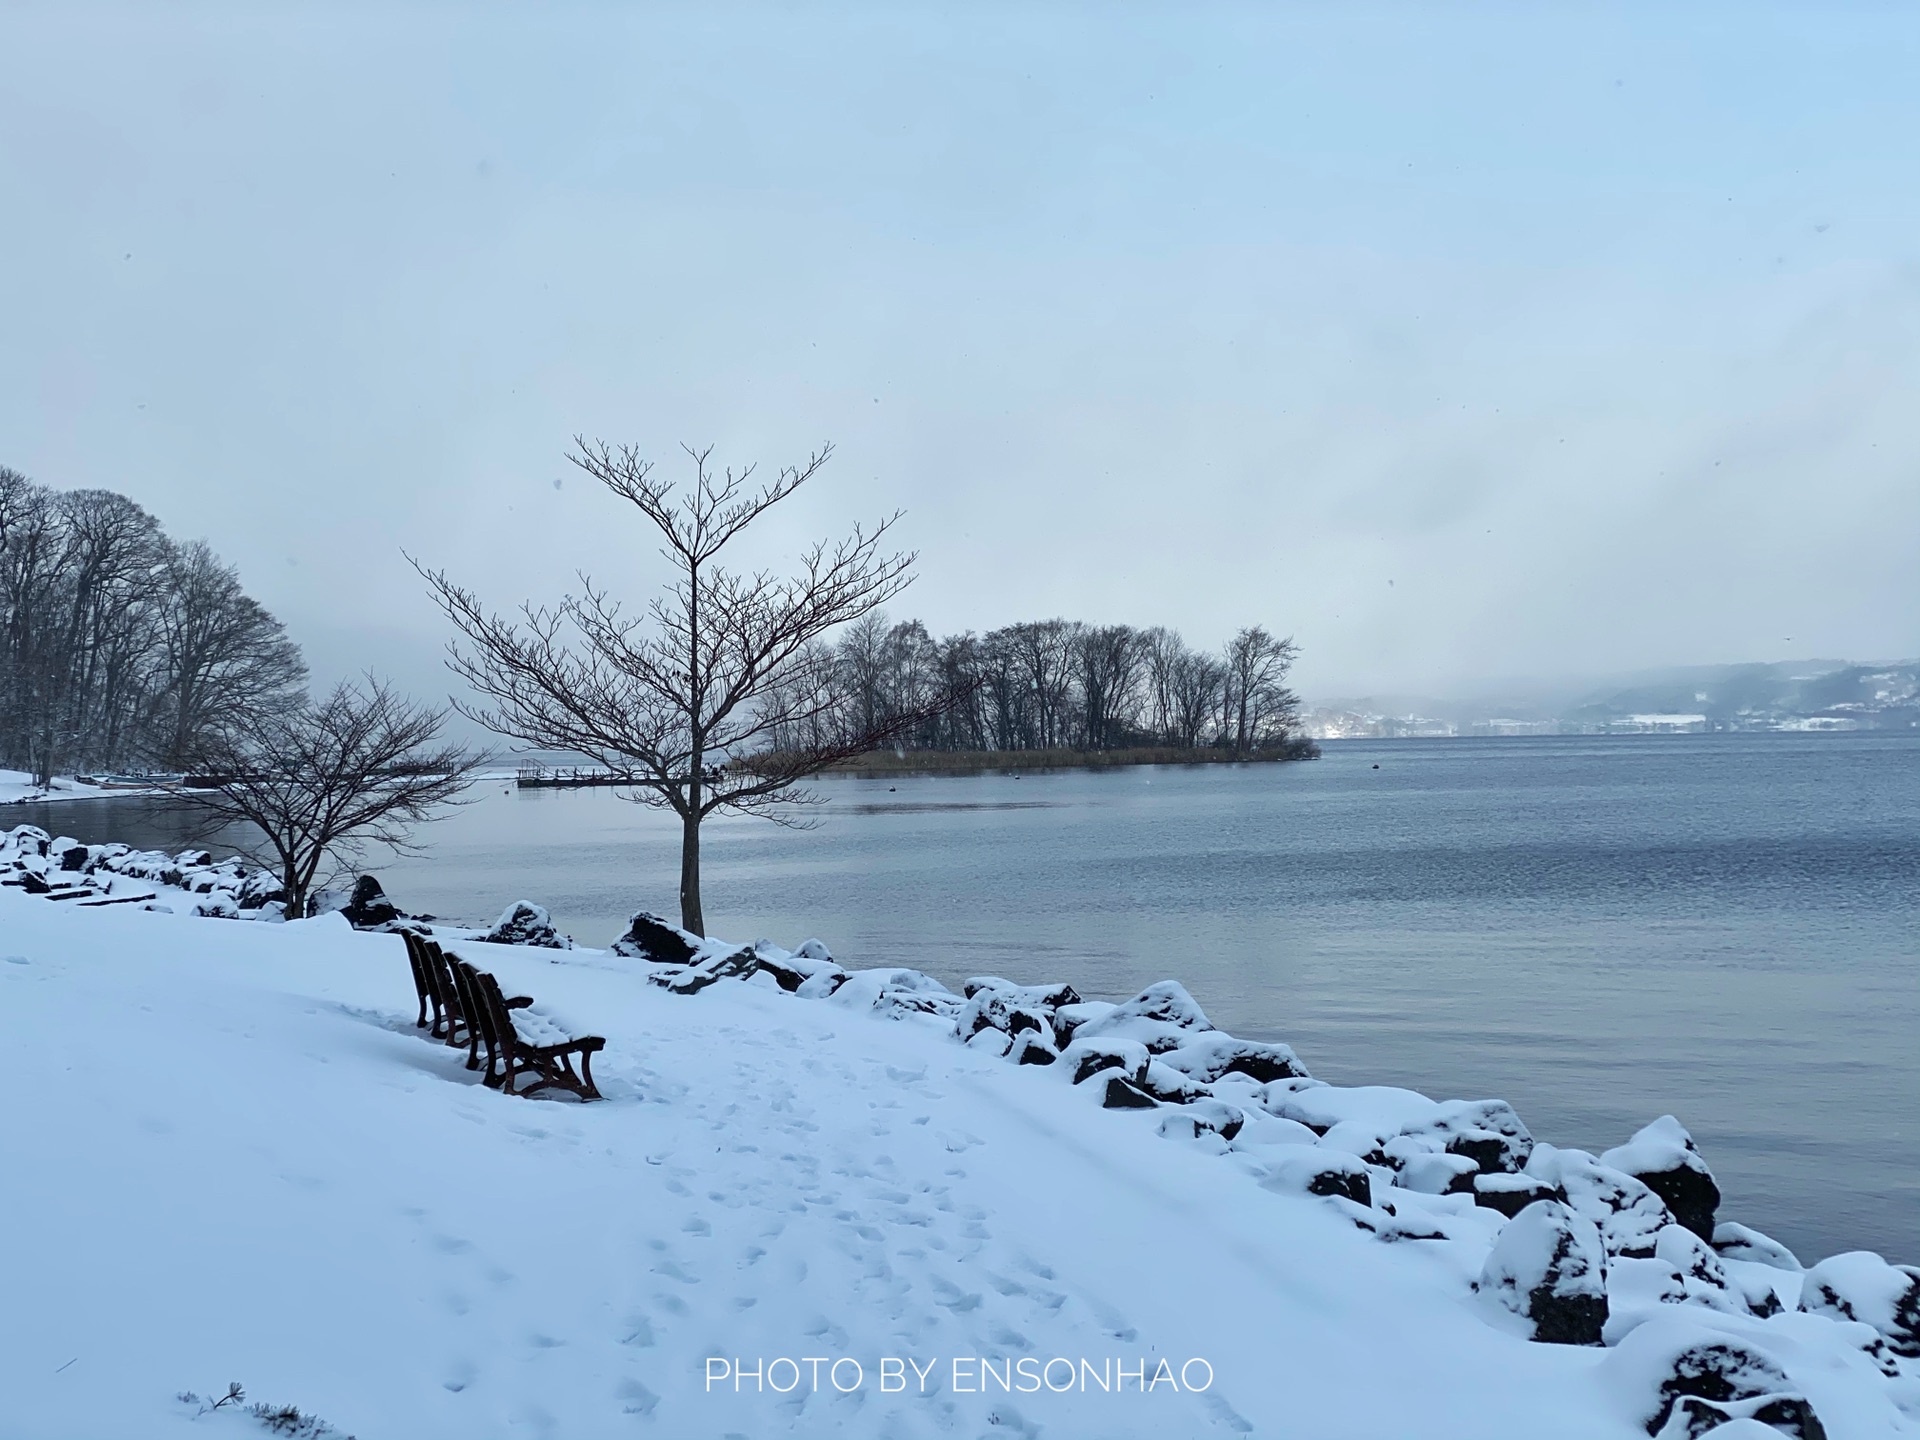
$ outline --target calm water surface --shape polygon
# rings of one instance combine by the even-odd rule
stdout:
[[[1669,1110],[1690,1126],[1728,1193],[1721,1214],[1772,1232],[1810,1257],[1862,1246],[1920,1261],[1920,771],[1920,738],[1833,735],[1342,742],[1311,764],[827,782],[818,829],[799,834],[754,821],[714,821],[706,834],[706,912],[716,933],[793,944],[816,934],[848,965],[909,964],[954,984],[975,973],[1071,982],[1088,995],[1117,998],[1163,976],[1182,979],[1224,1029],[1292,1043],[1315,1074],[1335,1082],[1404,1084],[1441,1097],[1507,1097],[1541,1138],[1600,1150]],[[485,921],[515,898],[541,902],[581,941],[605,944],[639,906],[673,914],[678,862],[675,824],[605,791],[514,791],[495,784],[474,804],[423,833],[432,853],[378,868],[401,907]],[[92,839],[158,843],[178,836],[178,819],[124,800],[0,814]]]

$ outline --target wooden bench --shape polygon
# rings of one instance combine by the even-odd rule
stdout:
[[[591,1056],[604,1048],[605,1039],[595,1036],[575,1037],[544,1044],[528,1040],[517,1029],[512,1011],[518,1007],[503,995],[494,976],[462,962],[456,961],[476,1002],[475,1008],[489,1048],[489,1067],[484,1082],[509,1094],[527,1094],[545,1088],[565,1089],[585,1100],[602,1098],[591,1076]],[[516,1090],[516,1080],[523,1076],[533,1076],[533,1083]],[[494,1056],[501,1061],[498,1076],[494,1075]],[[580,1063],[576,1072],[572,1058],[577,1055]]]
[[[481,1069],[480,1048],[484,1045],[486,1053],[484,1084],[514,1095],[549,1087],[566,1089],[585,1099],[602,1099],[590,1075],[590,1055],[605,1047],[603,1038],[590,1036],[541,1045],[525,1039],[513,1023],[512,1012],[532,1005],[532,996],[505,997],[493,976],[446,952],[432,939],[402,930],[419,1000],[417,1025],[455,1049],[463,1044],[468,1048],[466,1069]],[[535,1083],[516,1090],[517,1077],[532,1075]],[[571,1058],[577,1053],[580,1064],[576,1072]]]
[[[483,1042],[489,1045],[489,1071],[492,1067],[492,1042],[486,1040],[484,1024],[475,1022],[480,1010],[456,967],[460,963],[451,957],[432,939],[403,931],[421,1005],[415,1027],[429,1029],[429,1033],[452,1047],[467,1046],[468,1052],[467,1069],[479,1069],[478,1049]],[[533,1003],[531,996],[516,996],[505,1001],[509,1008],[523,1008]]]

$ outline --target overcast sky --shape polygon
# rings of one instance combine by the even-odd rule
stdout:
[[[1674,663],[1920,655],[1920,11],[1899,7],[1026,5],[605,8],[0,7],[0,460],[49,485],[123,490],[181,537],[206,537],[329,673],[369,663],[436,690],[441,625],[401,545],[506,603],[561,594],[577,567],[637,596],[661,573],[639,518],[564,464],[574,433],[633,443],[675,465],[682,440],[772,466],[832,439],[838,458],[756,536],[755,561],[899,506],[922,578],[894,608],[943,632],[1048,616],[1173,625],[1208,646],[1250,621],[1296,636],[1308,695],[1457,690],[1495,676],[1593,674]]]

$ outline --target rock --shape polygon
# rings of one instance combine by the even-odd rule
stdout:
[[[1193,1124],[1196,1134],[1210,1132],[1228,1141],[1235,1139],[1243,1130],[1247,1119],[1246,1113],[1237,1107],[1215,1099],[1201,1099],[1181,1107],[1178,1113]]]
[[[1483,1173],[1517,1173],[1524,1167],[1535,1145],[1530,1133],[1510,1105],[1500,1100],[1450,1101],[1437,1104],[1428,1116],[1402,1127],[1403,1135],[1435,1138],[1446,1152],[1472,1159]]]
[[[831,994],[847,977],[847,973],[833,961],[825,946],[817,941],[809,941],[797,952],[787,952],[765,939],[754,942],[752,947],[758,959],[759,973],[767,977],[781,990],[805,995],[812,998]]]
[[[545,908],[527,901],[516,901],[503,912],[492,929],[482,939],[489,943],[525,946],[538,948],[573,949],[572,939],[558,932]]]
[[[1172,1104],[1185,1104],[1208,1097],[1210,1093],[1207,1088],[1156,1059],[1151,1059],[1138,1083],[1157,1100]]]
[[[1851,1251],[1827,1258],[1806,1271],[1799,1306],[1805,1312],[1865,1323],[1880,1334],[1894,1354],[1907,1358],[1920,1358],[1920,1267],[1890,1264],[1875,1252]]]
[[[1712,1241],[1715,1213],[1722,1194],[1689,1134],[1676,1118],[1668,1114],[1646,1125],[1625,1144],[1601,1154],[1600,1162],[1644,1182],[1666,1204],[1678,1222],[1706,1241]]]
[[[1050,1039],[1037,1032],[1023,1031],[1014,1037],[1013,1043],[1008,1053],[1008,1058],[1018,1065],[1053,1065],[1059,1057]]]
[[[967,1000],[956,1021],[957,1032],[963,1041],[984,1028],[996,1028],[1011,1034],[1027,1030],[1043,1033],[1051,1040],[1053,1033],[1050,1015],[1043,1009],[1026,1003],[1015,986],[1003,990],[989,989],[978,990]]]
[[[1192,1034],[1214,1029],[1186,989],[1175,981],[1161,981],[1096,1018],[1088,1018],[1071,1028],[1072,1038],[1103,1037],[1138,1040],[1156,1054],[1172,1052],[1188,1041]]]
[[[1478,1174],[1470,1182],[1476,1205],[1491,1209],[1511,1219],[1535,1201],[1551,1199],[1564,1204],[1568,1199],[1565,1190],[1558,1185],[1527,1174]]]
[[[377,878],[371,875],[362,875],[357,880],[345,904],[340,907],[340,912],[355,929],[373,929],[388,925],[403,916],[387,899]]]
[[[1563,1203],[1551,1199],[1532,1202],[1500,1230],[1475,1288],[1532,1324],[1531,1339],[1544,1343],[1599,1346],[1608,1316],[1605,1254],[1597,1228]]]
[[[693,995],[724,978],[743,978],[753,975],[758,969],[758,957],[750,946],[709,956],[691,965],[663,969],[648,974],[648,979],[675,994]]]
[[[1733,1222],[1720,1222],[1715,1227],[1711,1242],[1722,1259],[1755,1263],[1792,1273],[1799,1273],[1804,1267],[1786,1246],[1757,1231]]]
[[[614,953],[655,963],[681,965],[688,964],[704,943],[703,938],[683,930],[651,912],[641,911],[631,917],[628,930],[610,947]]]
[[[1616,1256],[1609,1265],[1607,1286],[1613,1323],[1608,1334],[1627,1332],[1646,1318],[1647,1312],[1661,1306],[1692,1305],[1744,1317],[1752,1312],[1744,1292],[1735,1288],[1717,1256],[1690,1231],[1676,1223],[1664,1227],[1657,1238],[1654,1255],[1642,1258]]]
[[[1158,1103],[1154,1098],[1132,1082],[1117,1074],[1108,1076],[1102,1102],[1103,1109],[1154,1109]]]
[[[48,856],[53,838],[44,830],[36,826],[21,825],[8,832],[9,847],[17,854],[43,857]]]
[[[1371,1173],[1368,1166],[1357,1157],[1349,1154],[1323,1151],[1315,1147],[1277,1146],[1267,1153],[1271,1157],[1261,1182],[1262,1187],[1278,1192],[1345,1199],[1362,1208],[1371,1206]]]
[[[850,978],[849,973],[828,960],[812,975],[802,983],[795,993],[803,998],[826,998],[832,996]]]
[[[755,945],[758,974],[768,977],[778,989],[791,993],[796,992],[811,976],[809,971],[797,968],[784,958],[784,952],[771,954]]]
[[[89,847],[76,845],[64,850],[59,858],[61,871],[84,871],[90,857]]]
[[[1060,1052],[1073,1082],[1078,1085],[1101,1071],[1115,1070],[1135,1083],[1144,1081],[1151,1058],[1143,1045],[1131,1040],[1096,1039],[1077,1039]]]
[[[1058,1007],[1052,1017],[1056,1047],[1064,1052],[1080,1026],[1111,1014],[1118,1007],[1108,1002],[1083,1002]]]
[[[1524,1172],[1559,1186],[1567,1196],[1567,1205],[1599,1226],[1608,1255],[1650,1259],[1659,1230],[1675,1221],[1664,1202],[1643,1182],[1602,1163],[1586,1151],[1536,1145]]]
[[[236,902],[241,910],[258,910],[272,903],[284,906],[286,895],[277,876],[265,870],[253,870],[245,876],[236,897]]]
[[[862,1009],[894,1019],[942,1023],[950,1032],[965,1001],[933,978],[921,972],[903,968],[853,971],[831,991],[831,1002],[854,1009]]]
[[[1393,1182],[1396,1187],[1419,1193],[1438,1195],[1443,1194],[1472,1193],[1477,1172],[1476,1164],[1466,1157],[1441,1153],[1414,1156],[1401,1165]]]
[[[965,1042],[969,1048],[999,1057],[1005,1057],[1012,1047],[1013,1039],[1006,1031],[990,1027],[975,1031]]]
[[[998,976],[980,976],[964,981],[962,992],[967,999],[972,999],[982,992],[990,990],[1009,996],[1017,1003],[1035,1009],[1051,1010],[1067,1005],[1078,1005],[1082,1003],[1080,995],[1069,984],[1057,983],[1033,986],[1022,986]]]
[[[1167,980],[1151,985],[1130,1000],[1118,1005],[1115,1016],[1133,1016],[1170,1023],[1193,1031],[1208,1031],[1214,1028],[1197,1003],[1182,985],[1175,981]]]
[[[1223,1032],[1211,1031],[1186,1039],[1162,1055],[1164,1062],[1202,1083],[1212,1083],[1228,1073],[1243,1074],[1263,1083],[1279,1079],[1306,1077],[1307,1073],[1292,1050],[1285,1045],[1239,1040]]]
[[[1645,1431],[1659,1440],[1694,1440],[1734,1421],[1750,1421],[1796,1440],[1826,1440],[1824,1427],[1778,1361],[1764,1351],[1735,1336],[1701,1330],[1697,1325],[1664,1318],[1648,1321],[1628,1333],[1601,1366],[1616,1388],[1625,1391]]]

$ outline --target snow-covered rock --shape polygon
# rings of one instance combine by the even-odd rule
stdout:
[[[936,1021],[951,1029],[965,1001],[932,977],[910,968],[854,971],[827,997],[836,1005],[896,1019]]]
[[[1857,1251],[1831,1256],[1805,1271],[1799,1308],[1811,1314],[1823,1314],[1868,1325],[1880,1334],[1894,1353],[1905,1358],[1920,1358],[1920,1267],[1890,1264],[1875,1252]]]
[[[1716,1437],[1741,1434],[1728,1423],[1743,1420],[1769,1429],[1760,1433],[1800,1440],[1826,1440],[1827,1432],[1803,1392],[1796,1386],[1778,1359],[1749,1341],[1672,1319],[1659,1319],[1637,1327],[1610,1352],[1602,1368],[1646,1433],[1660,1440],[1691,1440],[1710,1433]]]
[[[1291,1048],[1285,1045],[1243,1040],[1216,1030],[1183,1038],[1176,1047],[1163,1053],[1160,1058],[1167,1064],[1202,1083],[1211,1083],[1228,1074],[1241,1074],[1263,1083],[1279,1079],[1304,1077],[1308,1074]]]
[[[1597,1225],[1609,1255],[1650,1259],[1660,1230],[1675,1220],[1663,1201],[1644,1183],[1603,1163],[1586,1151],[1537,1144],[1524,1172],[1562,1188],[1572,1209]]]
[[[405,917],[387,897],[377,877],[366,874],[357,877],[351,889],[345,891],[331,890],[315,892],[309,900],[312,915],[339,913],[354,929],[375,930],[390,926]]]
[[[1148,987],[1132,998],[1113,1007],[1104,1014],[1083,1020],[1072,1029],[1073,1038],[1107,1038],[1137,1040],[1156,1054],[1171,1052],[1188,1043],[1194,1033],[1212,1031],[1214,1027],[1183,985],[1169,979]]]
[[[686,965],[705,944],[704,938],[673,925],[662,917],[647,911],[640,911],[631,916],[628,929],[611,946],[615,954],[656,963]]]
[[[1530,1204],[1502,1228],[1483,1266],[1476,1289],[1528,1323],[1531,1339],[1550,1344],[1599,1345],[1608,1316],[1606,1259],[1596,1227],[1560,1202],[1544,1199]]]
[[[1719,1187],[1689,1133],[1675,1117],[1667,1114],[1641,1128],[1626,1144],[1604,1152],[1599,1158],[1601,1163],[1639,1180],[1659,1196],[1679,1222],[1706,1242],[1713,1239],[1716,1212],[1721,1198]]]
[[[1565,1203],[1569,1197],[1563,1187],[1556,1182],[1528,1174],[1475,1174],[1470,1181],[1475,1203],[1510,1218],[1517,1216],[1524,1208],[1538,1200],[1550,1199]]]
[[[1799,1273],[1804,1268],[1788,1247],[1756,1230],[1734,1222],[1719,1222],[1715,1227],[1711,1242],[1722,1259],[1762,1264],[1786,1272]]]
[[[524,900],[515,902],[507,907],[493,926],[482,938],[489,943],[556,949],[572,949],[574,944],[571,938],[560,933],[554,925],[548,911],[542,906]]]
[[[1093,1037],[1073,1040],[1060,1053],[1063,1070],[1075,1085],[1082,1083],[1100,1072],[1110,1070],[1135,1083],[1144,1081],[1151,1057],[1145,1045],[1134,1040]]]
[[[1266,1165],[1261,1182],[1265,1188],[1284,1194],[1300,1194],[1326,1198],[1341,1198],[1363,1208],[1372,1204],[1372,1170],[1355,1156],[1309,1147],[1295,1147],[1276,1147],[1262,1155]]]

